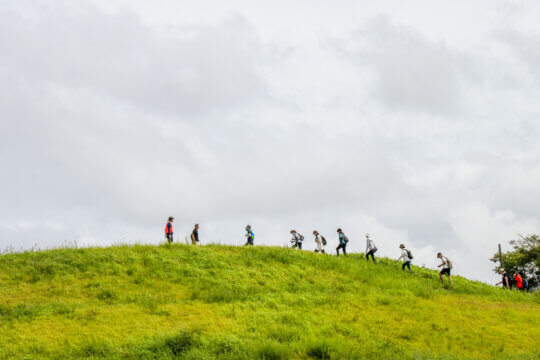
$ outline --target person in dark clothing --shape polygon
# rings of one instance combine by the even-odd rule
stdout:
[[[497,285],[498,285],[502,284],[503,288],[506,288],[511,289],[512,280],[509,275],[508,275],[504,269],[500,269],[499,271],[500,275],[501,273],[502,279],[499,283],[494,284]]]
[[[195,224],[194,228],[191,235],[192,245],[200,245],[199,240],[198,232],[199,228],[199,224]]]
[[[339,238],[339,244],[337,248],[336,247],[337,255],[338,257],[339,255],[339,251],[341,248],[343,253],[346,257],[347,255],[346,250],[346,246],[348,242],[348,239],[343,232],[341,228],[340,227],[337,231]]]
[[[174,217],[170,216],[168,219],[168,221],[165,228],[165,237],[167,241],[169,244],[173,242],[173,225]]]

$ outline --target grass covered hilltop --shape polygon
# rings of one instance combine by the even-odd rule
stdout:
[[[453,289],[441,286],[435,271],[413,267],[414,274],[403,273],[397,262],[383,259],[378,263],[367,262],[359,255],[339,257],[274,247],[249,247],[164,245],[160,246],[123,246],[104,248],[66,249],[0,255],[0,359],[512,359],[538,359],[540,355],[540,294],[525,294],[496,288],[456,276]]]

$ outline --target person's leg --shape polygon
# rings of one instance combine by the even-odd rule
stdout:
[[[343,246],[342,250],[344,255],[347,256],[346,248],[346,244],[343,244]]]
[[[366,261],[369,261],[369,256],[370,252],[369,250],[366,254]]]
[[[448,275],[448,277],[452,286],[454,285],[453,280],[451,276],[452,275]]]
[[[405,267],[407,267],[410,273],[411,272],[412,272],[410,265],[410,261],[407,261],[403,263],[402,268],[403,272],[405,269]]]
[[[299,249],[302,250],[302,242],[298,242]]]
[[[442,271],[440,272],[439,273],[439,277],[442,284],[444,284],[443,275]]]
[[[339,255],[339,249],[342,248],[342,244],[340,243],[336,249],[337,255],[338,257]]]

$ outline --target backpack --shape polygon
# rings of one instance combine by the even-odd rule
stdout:
[[[349,241],[348,237],[345,236],[345,242],[348,243]]]
[[[327,245],[327,242],[325,238],[321,235],[322,243],[323,245]]]
[[[446,257],[446,262],[449,269],[453,269],[453,263],[447,258]]]
[[[298,234],[301,242],[302,241],[304,240],[304,236],[300,234]]]
[[[413,258],[412,253],[410,250],[405,250],[407,251],[407,255],[410,260],[414,259]]]

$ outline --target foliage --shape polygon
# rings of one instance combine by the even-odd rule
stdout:
[[[379,258],[377,263],[368,262],[360,255],[341,257],[270,247],[191,246],[174,244],[159,246],[119,246],[106,248],[65,249],[0,255],[0,359],[157,359],[220,359],[224,360],[285,359],[512,359],[538,358],[540,354],[540,293],[528,294],[500,289],[456,276],[454,288],[441,286],[435,271],[413,266],[414,274],[403,272],[398,262]]]
[[[502,255],[504,268],[508,274],[512,274],[517,271],[525,278],[528,279],[530,288],[535,288],[539,287],[540,275],[540,235],[533,234],[526,236],[519,235],[519,239],[508,242],[513,246],[513,251],[504,252]],[[490,260],[498,264],[494,269],[495,272],[498,272],[500,268],[499,259],[499,255],[497,252]]]

